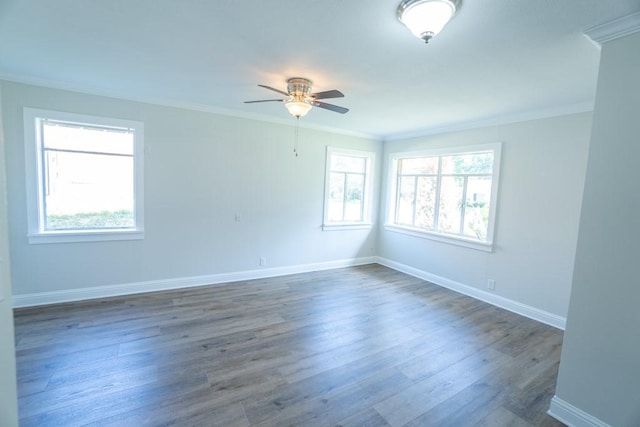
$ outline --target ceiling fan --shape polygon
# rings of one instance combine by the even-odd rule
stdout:
[[[312,82],[304,78],[295,77],[287,80],[287,92],[265,85],[257,85],[259,86],[287,96],[283,99],[271,99],[251,101],[245,101],[245,103],[276,102],[284,102],[287,109],[291,115],[297,118],[303,117],[314,106],[343,114],[349,111],[347,108],[319,101],[319,99],[326,99],[344,97],[343,93],[337,90],[331,90],[315,93],[311,93],[312,87]]]

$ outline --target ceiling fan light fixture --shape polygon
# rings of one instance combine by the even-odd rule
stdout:
[[[306,102],[302,101],[297,101],[294,100],[285,102],[285,106],[291,115],[297,118],[304,117],[312,107],[312,105]]]
[[[397,9],[397,18],[402,23],[417,37],[428,43],[431,38],[438,34],[455,14],[460,4],[460,0],[403,0],[399,5]]]
[[[251,101],[245,101],[245,103],[283,102],[289,113],[296,118],[304,117],[313,106],[341,114],[347,113],[350,109],[321,101],[327,99],[344,97],[343,93],[336,89],[312,93],[312,84],[311,80],[305,78],[295,77],[287,80],[287,92],[270,86],[259,84],[258,86],[278,93],[287,97],[283,99],[267,99]]]

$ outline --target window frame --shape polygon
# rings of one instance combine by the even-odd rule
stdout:
[[[144,123],[136,121],[48,110],[32,108],[23,108],[27,209],[28,231],[27,236],[29,244],[37,244],[125,240],[138,240],[144,237]],[[71,124],[131,130],[134,136],[133,165],[134,218],[135,227],[95,229],[44,230],[44,202],[43,198],[44,182],[44,167],[41,154],[43,150],[43,143],[41,133],[41,124],[42,120],[52,120],[66,122]]]
[[[498,142],[479,145],[438,148],[432,148],[416,151],[389,153],[388,158],[389,172],[385,223],[384,228],[389,231],[396,232],[413,236],[489,252],[493,251],[498,196],[502,143]],[[429,230],[418,227],[396,223],[398,182],[398,161],[402,159],[471,154],[492,151],[494,155],[491,179],[491,188],[490,205],[486,240],[475,239],[462,235],[446,233],[435,230]],[[439,183],[443,175],[441,170],[438,170],[437,177]],[[440,193],[440,187],[435,190]]]
[[[372,228],[373,225],[372,220],[372,206],[373,173],[375,162],[375,152],[369,151],[350,149],[327,146],[325,168],[325,188],[324,201],[323,222],[322,229],[325,231]],[[331,166],[331,155],[340,155],[363,158],[365,159],[365,169],[363,183],[364,187],[363,192],[362,221],[329,221],[330,178],[332,173]]]

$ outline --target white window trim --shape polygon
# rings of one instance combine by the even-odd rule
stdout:
[[[384,229],[388,231],[395,232],[412,236],[488,252],[492,252],[494,247],[494,235],[497,206],[501,158],[502,142],[488,144],[442,148],[428,149],[418,151],[389,153],[388,158],[389,170],[386,215]],[[432,156],[463,154],[478,152],[485,152],[490,150],[494,152],[494,160],[490,204],[491,208],[488,223],[487,240],[483,241],[450,234],[403,225],[395,224],[395,210],[397,186],[397,160],[401,159]]]
[[[372,228],[373,224],[371,219],[372,209],[373,174],[375,162],[375,152],[340,148],[327,146],[326,154],[324,208],[322,230],[328,231],[367,229]],[[332,154],[362,157],[366,158],[365,176],[363,198],[363,221],[345,221],[337,222],[328,220],[329,199],[330,191],[329,181],[330,179],[330,159]]]
[[[38,244],[122,240],[135,240],[144,238],[144,128],[143,122],[39,109],[29,108],[24,108],[23,113],[25,148],[26,191],[27,201],[28,232],[27,236],[30,244]],[[134,212],[136,228],[81,230],[45,231],[42,226],[43,222],[41,180],[42,167],[39,153],[41,141],[38,135],[36,120],[42,118],[50,119],[82,124],[90,124],[133,129],[134,137],[134,193],[135,201]]]

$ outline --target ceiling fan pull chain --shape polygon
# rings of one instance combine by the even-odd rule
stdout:
[[[299,117],[296,117],[295,127],[294,138],[294,147],[293,151],[294,151],[296,157],[298,157],[298,150],[299,130]]]

